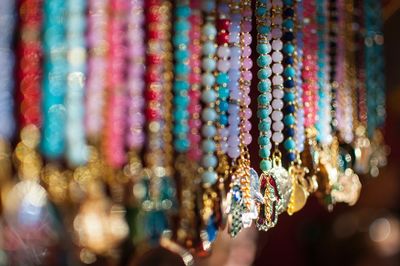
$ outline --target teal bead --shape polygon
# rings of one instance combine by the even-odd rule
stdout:
[[[215,126],[213,125],[203,125],[202,130],[202,135],[207,138],[211,138],[215,137],[215,136],[217,132],[217,130]]]
[[[190,29],[190,25],[189,21],[185,20],[178,20],[178,22],[177,20],[175,24],[174,22],[174,30],[178,32],[187,31]]]
[[[174,125],[173,130],[174,135],[176,135],[185,134],[189,132],[189,125],[188,127],[187,123],[178,123]]]
[[[263,159],[262,161],[261,159],[260,165],[260,169],[265,172],[266,172],[270,170],[271,170],[272,166],[272,162],[269,160]]]
[[[204,73],[202,76],[202,81],[203,85],[204,85],[208,87],[212,87],[215,83],[215,78],[213,74],[211,73]]]
[[[188,64],[180,63],[176,63],[174,68],[176,75],[188,75],[190,71],[190,68]]]
[[[219,87],[218,92],[220,98],[225,99],[229,97],[229,88],[227,87]]]
[[[216,101],[217,97],[217,93],[213,90],[206,90],[205,92],[204,90],[201,96],[202,101],[207,104],[211,103]]]
[[[285,68],[283,73],[285,77],[288,77],[293,78],[295,76],[296,72],[294,68],[290,66],[289,66]]]
[[[228,116],[226,115],[220,115],[219,118],[219,122],[220,124],[225,126],[228,125]]]
[[[212,140],[205,139],[207,140],[203,140],[201,146],[202,144],[202,150],[207,153],[211,153],[216,151],[216,143]]]
[[[265,121],[261,121],[258,125],[258,129],[263,132],[266,132],[270,130],[271,129],[271,125],[270,123]]]
[[[270,155],[270,150],[266,148],[261,148],[259,151],[259,156],[263,159],[265,159],[269,157]]]
[[[173,101],[175,105],[185,108],[188,106],[189,102],[189,97],[181,95],[178,95],[174,97]]]
[[[295,145],[296,145],[294,140],[291,138],[289,138],[284,141],[284,146],[286,150],[291,150],[295,149]]]
[[[177,139],[175,140],[174,141],[174,146],[177,152],[186,152],[189,148],[190,144],[188,140],[186,139]]]
[[[218,176],[216,172],[214,171],[206,171],[201,174],[202,180],[205,185],[214,185],[216,182],[218,178]]]
[[[295,99],[295,94],[292,92],[285,92],[284,97],[285,102],[293,102]]]
[[[260,67],[264,67],[271,64],[272,60],[271,56],[269,55],[262,55],[257,58],[257,65]]]
[[[287,43],[283,45],[283,52],[286,54],[293,54],[295,50],[295,48],[293,44]]]
[[[266,119],[269,115],[269,113],[267,109],[263,108],[261,110],[260,108],[257,112],[257,114],[258,118],[262,119]]]
[[[177,51],[176,49],[174,56],[175,60],[180,61],[186,61],[188,60],[190,55],[189,56],[189,52],[188,49],[178,49]]]
[[[286,115],[283,120],[285,125],[290,126],[295,124],[296,120],[294,116],[295,115],[290,114],[288,115]]]
[[[218,107],[221,112],[225,112],[228,111],[229,105],[227,101],[225,100],[220,100]]]
[[[189,115],[189,112],[187,110],[183,109],[176,109],[173,111],[173,115],[174,119],[179,120],[184,120],[188,119]]]
[[[294,0],[285,0],[283,1],[284,5],[293,6],[294,4]]]
[[[213,108],[207,107],[209,108],[204,108],[201,115],[203,120],[203,121],[207,122],[205,121],[210,121],[214,122],[217,118],[217,113]]]
[[[260,43],[262,44],[257,44],[257,47],[256,48],[258,53],[261,54],[267,54],[271,52],[271,45],[266,43]]]
[[[257,27],[257,32],[261,34],[266,34],[270,33],[271,29],[269,26],[265,25],[260,25],[258,26]]]
[[[257,74],[258,78],[262,80],[268,79],[271,75],[272,74],[271,69],[260,69]]]
[[[218,162],[216,156],[215,156],[212,154],[206,154],[202,159],[202,166],[205,168],[214,168],[216,167]]]
[[[189,82],[185,80],[175,80],[173,88],[174,92],[174,93],[178,94],[189,90],[190,86]]]
[[[271,88],[271,81],[268,79],[264,79],[266,80],[262,80],[258,83],[257,88],[258,86],[258,91],[262,93],[264,93],[270,90]]]
[[[216,61],[214,59],[210,58],[204,58],[202,61],[202,65],[205,71],[211,72],[215,70],[216,66]]]
[[[189,38],[188,34],[184,34],[183,33],[179,34],[175,34],[172,39],[172,41],[175,46],[179,46],[183,44],[186,45],[189,43]]]
[[[215,43],[208,41],[206,42],[205,42],[202,48],[202,51],[204,55],[209,55],[213,56],[216,52],[216,48],[217,50]]]
[[[220,73],[217,75],[216,82],[221,85],[223,84],[227,84],[229,81],[229,77],[227,73]]]
[[[191,12],[191,8],[187,5],[181,5],[183,6],[178,6],[175,8],[175,12],[176,16],[180,17],[184,17],[186,18],[190,16]]]
[[[270,143],[270,139],[266,136],[264,135],[262,135],[258,137],[258,144],[262,146],[268,145]]]
[[[215,38],[215,37],[217,33],[216,27],[212,24],[208,22],[203,28],[202,30],[203,34],[207,36],[211,39]]]
[[[268,11],[266,7],[257,7],[256,10],[256,12],[255,12],[257,16],[262,16],[266,15],[267,11]]]
[[[258,103],[258,104],[262,105],[266,105],[270,102],[270,98],[266,95],[264,94],[260,94],[262,95],[259,95],[257,99]]]
[[[285,19],[282,24],[283,27],[287,29],[293,29],[294,27],[294,21],[291,19]]]

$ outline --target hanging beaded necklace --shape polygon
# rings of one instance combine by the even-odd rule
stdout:
[[[66,23],[68,26],[66,30],[67,46],[67,64],[68,62],[67,91],[65,100],[66,114],[66,155],[68,163],[72,166],[77,166],[85,164],[88,158],[88,150],[86,144],[84,124],[84,97],[86,69],[86,54],[85,31],[86,27],[84,18],[86,6],[85,1],[68,1],[66,10],[67,14]]]

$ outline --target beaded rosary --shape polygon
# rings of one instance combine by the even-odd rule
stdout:
[[[19,182],[9,185],[17,189],[25,184],[51,199],[66,217],[64,223],[71,227],[83,261],[98,256],[115,254],[122,240],[133,241],[139,254],[158,244],[180,255],[189,266],[196,256],[208,255],[215,237],[225,231],[233,238],[254,222],[259,230],[266,231],[277,225],[279,215],[285,212],[292,216],[304,207],[309,196],[313,194],[331,211],[335,203],[355,204],[360,194],[362,175],[376,176],[386,163],[388,153],[383,138],[385,111],[382,22],[380,1],[366,0],[271,0],[217,0],[131,0],[67,0],[22,0],[17,7],[12,1],[0,1],[0,62],[4,66],[0,76],[0,167],[4,177],[0,183],[13,181],[14,170]],[[257,127],[250,124],[255,111]],[[2,195],[3,199],[12,199],[16,195]],[[251,145],[253,139],[257,141],[255,151]]]

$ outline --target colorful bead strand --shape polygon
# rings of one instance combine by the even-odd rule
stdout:
[[[66,19],[67,27],[66,33],[67,43],[67,61],[68,65],[67,90],[65,101],[66,113],[66,141],[67,145],[66,150],[66,155],[68,162],[71,166],[77,166],[85,164],[88,158],[88,151],[86,143],[86,139],[84,123],[84,100],[86,69],[86,48],[85,35],[86,25],[85,21],[86,1],[82,0],[68,0],[66,11],[67,15]]]

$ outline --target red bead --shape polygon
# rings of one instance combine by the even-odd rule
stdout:
[[[218,45],[222,45],[228,43],[229,39],[229,35],[227,33],[221,32],[220,32],[217,37],[217,43]]]
[[[226,19],[218,19],[217,22],[217,26],[218,30],[222,31],[223,30],[228,31],[230,24],[230,20]]]

